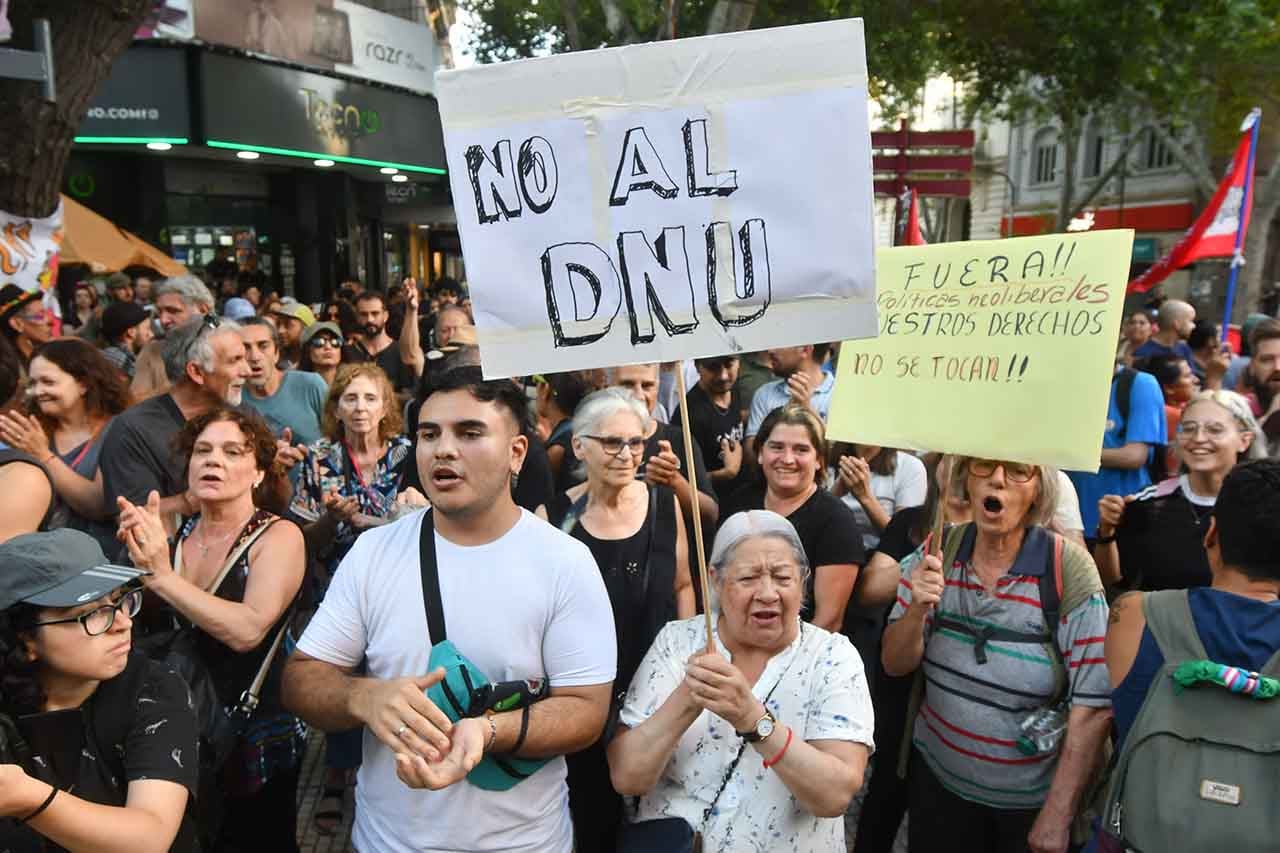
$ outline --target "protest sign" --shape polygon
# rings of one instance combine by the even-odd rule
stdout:
[[[861,20],[834,22],[582,52],[439,73],[437,83],[451,181],[485,375],[495,377],[697,357],[875,334],[873,212],[866,67]]]
[[[1074,470],[1097,471],[1133,237],[1131,229],[1096,232],[879,249],[877,256],[879,338],[842,343],[828,429],[832,438],[891,447],[937,451],[1055,465]]]

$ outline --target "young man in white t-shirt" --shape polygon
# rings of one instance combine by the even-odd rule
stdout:
[[[527,446],[521,430],[525,399],[511,382],[482,382],[479,368],[459,368],[442,376],[420,412],[416,460],[432,511],[441,596],[449,640],[492,681],[548,678],[551,695],[532,706],[518,757],[554,759],[506,791],[481,790],[465,778],[485,754],[509,755],[520,736],[521,710],[450,722],[423,692],[442,678],[443,669],[426,675],[433,642],[427,629],[418,552],[423,511],[363,534],[341,564],[323,602],[285,669],[285,705],[317,728],[334,732],[364,725],[364,759],[358,781],[354,844],[361,851],[544,851],[568,853],[573,845],[563,755],[588,747],[604,728],[617,659],[610,601],[588,548],[516,506],[511,496],[511,479],[520,472]],[[368,678],[351,675],[362,659],[367,661]]]

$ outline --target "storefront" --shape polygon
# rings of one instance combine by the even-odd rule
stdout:
[[[137,44],[116,64],[81,127],[66,174],[64,192],[143,237],[200,273],[215,259],[233,259],[242,276],[259,276],[264,285],[312,302],[324,299],[344,279],[355,277],[371,286],[383,287],[418,269],[418,224],[457,236],[445,177],[442,133],[435,99],[199,47]],[[406,210],[413,210],[420,219],[406,220]],[[429,264],[420,278],[434,278]]]

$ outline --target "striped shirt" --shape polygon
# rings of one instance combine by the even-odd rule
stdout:
[[[966,538],[945,574],[946,585],[940,603],[925,619],[923,667],[926,687],[913,735],[913,745],[941,783],[958,796],[991,807],[1013,809],[1039,808],[1045,801],[1056,766],[1057,752],[1026,756],[1015,747],[1020,724],[1030,712],[1051,702],[1057,685],[1054,662],[1046,645],[988,640],[984,663],[978,663],[973,635],[936,625],[939,616],[980,629],[990,626],[1034,635],[1046,631],[1039,591],[1039,576],[1052,569],[1052,539],[1033,527],[1010,570],[996,581],[994,593],[987,593],[971,564],[972,536]],[[1055,635],[1067,673],[1070,705],[1110,707],[1110,688],[1103,651],[1109,609],[1100,588],[1062,618]],[[910,571],[921,557],[919,549],[902,561],[903,572],[890,622],[900,619],[911,600]]]

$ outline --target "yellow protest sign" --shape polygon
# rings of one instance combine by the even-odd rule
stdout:
[[[835,439],[900,448],[940,451],[1054,465],[1074,470],[1097,471],[1133,239],[1132,229],[880,249],[876,258],[879,337],[842,343],[828,433]]]

